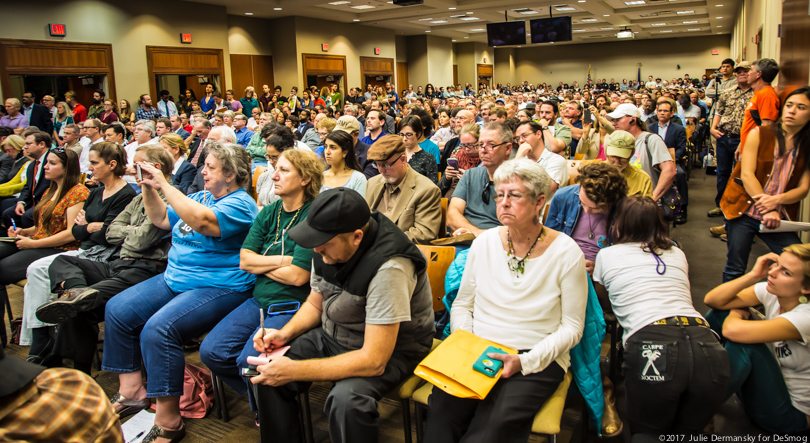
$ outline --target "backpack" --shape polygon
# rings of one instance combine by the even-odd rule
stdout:
[[[184,371],[183,393],[179,400],[180,412],[181,416],[185,418],[203,418],[213,406],[213,385],[210,371],[191,364],[186,363]],[[152,404],[151,408],[156,410],[156,404]]]

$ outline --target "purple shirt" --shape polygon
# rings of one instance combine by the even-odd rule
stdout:
[[[28,119],[21,113],[18,113],[16,117],[12,118],[7,115],[0,118],[0,126],[5,126],[13,128],[11,129],[22,128],[27,128],[29,125]]]
[[[607,218],[608,214],[597,214],[591,215],[586,213],[584,209],[581,209],[579,217],[573,230],[571,236],[572,238],[582,250],[586,260],[595,261],[597,255],[600,249],[607,246]]]

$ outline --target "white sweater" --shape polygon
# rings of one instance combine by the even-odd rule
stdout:
[[[566,235],[559,235],[541,256],[529,258],[525,265],[525,272],[517,279],[508,268],[507,255],[499,236],[499,228],[493,228],[486,231],[475,240],[470,250],[458,294],[451,311],[451,330],[463,329],[488,340],[519,350],[531,350],[519,356],[523,375],[543,371],[554,360],[566,371],[570,363],[569,350],[579,342],[583,331],[588,289],[584,255],[574,241]]]

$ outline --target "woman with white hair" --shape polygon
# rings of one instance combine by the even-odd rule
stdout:
[[[569,350],[578,343],[583,333],[588,287],[584,255],[571,238],[543,226],[539,217],[551,185],[551,179],[539,164],[525,158],[504,162],[494,174],[498,219],[503,225],[485,231],[477,237],[470,250],[460,288],[451,310],[451,331],[463,329],[483,338],[517,350],[518,354],[488,354],[490,359],[504,361],[502,376],[484,400],[461,399],[434,388],[431,397],[424,442],[490,441],[507,442],[526,442],[530,433],[533,418],[563,379],[570,365]]]

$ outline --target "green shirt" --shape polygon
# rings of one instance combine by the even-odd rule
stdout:
[[[340,92],[335,92],[330,94],[330,98],[333,105],[337,107],[340,106],[340,102],[342,98],[342,96]]]
[[[266,161],[266,151],[265,140],[261,136],[261,129],[258,129],[254,134],[245,149],[251,156],[252,160]]]
[[[88,118],[96,119],[100,118],[104,110],[102,105],[93,105],[88,108]]]
[[[283,210],[282,201],[277,201],[264,207],[255,220],[241,247],[261,255],[269,256],[282,254],[282,236],[283,243],[284,255],[294,257],[291,264],[307,271],[311,270],[313,250],[302,248],[293,242],[286,233],[282,235],[282,231],[288,231],[306,218],[311,202],[307,202],[297,211],[287,212]],[[308,279],[302,286],[292,286],[278,282],[264,275],[258,275],[253,293],[254,298],[264,310],[271,304],[296,301],[304,302],[309,294],[310,290]],[[277,232],[277,222],[281,211],[279,224],[282,228]],[[278,243],[274,243],[276,238],[280,239]]]

